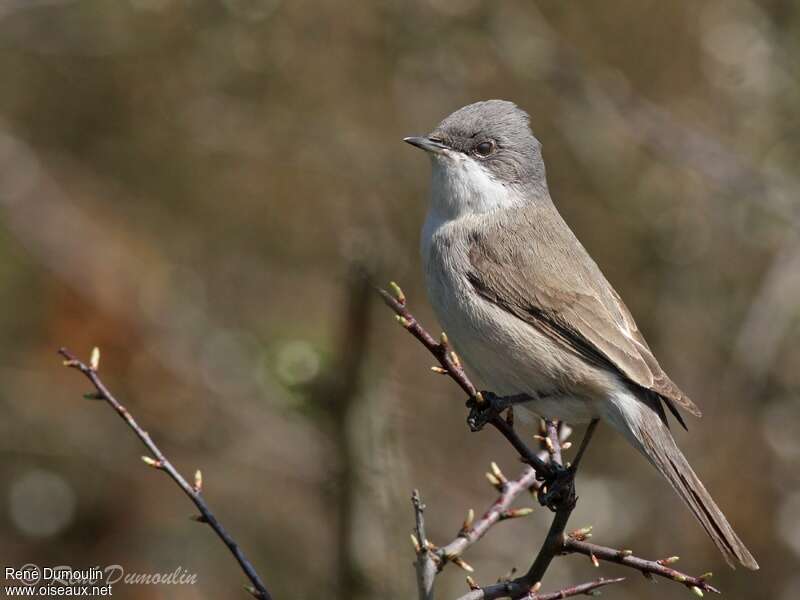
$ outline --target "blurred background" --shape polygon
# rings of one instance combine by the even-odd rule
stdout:
[[[689,459],[763,567],[760,572],[731,571],[665,483],[622,439],[603,426],[579,479],[574,527],[593,524],[595,540],[653,558],[681,555],[680,567],[695,574],[711,571],[728,598],[800,598],[800,235],[800,4],[797,0],[680,2],[623,0],[613,3],[424,0],[357,3],[327,0],[0,0],[0,556],[4,565],[121,565],[129,572],[187,571],[198,575],[195,586],[116,586],[114,597],[154,599],[240,598],[244,578],[220,541],[190,519],[192,505],[168,479],[141,464],[142,447],[108,406],[81,399],[89,386],[55,355],[62,344],[87,359],[93,345],[101,347],[104,379],[185,475],[203,469],[207,499],[253,561],[276,598],[411,598],[414,592],[410,491],[418,486],[426,502],[430,537],[436,544],[452,540],[470,506],[481,513],[496,496],[483,475],[492,459],[511,476],[522,470],[509,446],[495,432],[468,433],[462,395],[453,383],[429,373],[431,357],[401,329],[358,273],[366,270],[376,282],[399,281],[422,322],[439,333],[422,288],[417,234],[426,209],[429,161],[400,138],[425,132],[465,103],[488,98],[512,99],[529,112],[544,153],[555,203],[630,307],[664,367],[706,413],[676,434]],[[529,518],[499,525],[464,556],[483,585],[515,568],[526,570],[551,518],[540,509]],[[604,594],[615,599],[687,597],[687,589],[603,564],[602,574],[630,577]],[[565,556],[550,569],[545,591],[598,576],[586,558]],[[438,580],[440,599],[465,593],[464,573],[450,566]]]

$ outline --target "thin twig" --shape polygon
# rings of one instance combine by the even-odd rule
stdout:
[[[462,365],[458,364],[453,360],[453,356],[449,351],[449,347],[446,336],[443,336],[441,342],[437,342],[419,323],[406,307],[402,291],[398,291],[397,298],[381,288],[376,289],[388,307],[396,313],[399,323],[404,327],[428,349],[437,359],[450,377],[456,382],[469,397],[474,399],[479,397],[477,389],[472,383],[466,374]]]
[[[569,470],[569,477],[565,482],[569,487],[556,503],[556,509],[554,517],[543,544],[533,563],[526,574],[514,581],[518,586],[524,589],[530,589],[542,580],[553,559],[562,552],[565,539],[565,532],[568,521],[576,504],[573,482],[576,467]],[[556,424],[549,420],[545,420],[545,428],[549,441],[547,447],[551,455],[551,460],[562,467],[561,442]],[[581,447],[586,448],[595,428],[589,428],[585,434]],[[511,598],[520,597],[512,594]]]
[[[551,471],[551,468],[539,454],[532,450],[519,436],[516,431],[506,420],[499,416],[494,416],[487,422],[495,427],[511,444],[518,453],[522,461],[532,466],[536,471],[542,475]]]
[[[530,600],[557,600],[580,595],[595,595],[591,592],[603,586],[619,583],[625,580],[625,578],[619,578],[609,579],[601,578],[594,581],[585,583],[562,589],[558,591],[542,594],[536,593],[529,596]]]
[[[431,552],[430,545],[426,536],[424,516],[425,506],[422,501],[419,491],[415,489],[412,495],[412,501],[415,517],[415,534],[412,538],[417,558],[415,562],[415,569],[417,576],[418,591],[420,600],[433,600],[433,588],[436,574],[439,568],[436,563],[435,555]]]
[[[582,595],[594,595],[594,590],[605,586],[622,582],[626,578],[616,578],[612,579],[600,578],[597,580],[565,588],[554,592],[544,593],[531,590],[520,600],[557,600]],[[504,596],[487,595],[485,589],[476,589],[465,595],[461,596],[458,600],[491,600],[494,598],[500,598]]]
[[[561,450],[561,443],[558,431],[558,422],[549,420],[545,420],[546,437],[545,442],[546,448],[552,460],[558,464],[563,465]]]
[[[561,552],[564,540],[564,532],[574,507],[574,503],[563,502],[556,512],[544,542],[533,563],[526,574],[517,580],[518,585],[529,589],[534,585],[542,580],[553,559]]]
[[[252,595],[263,600],[273,600],[257,573],[238,545],[213,514],[202,495],[202,477],[198,470],[195,480],[195,485],[190,485],[166,457],[147,432],[141,428],[129,411],[117,400],[101,380],[97,372],[100,352],[95,347],[89,366],[81,361],[65,348],[61,348],[58,352],[65,359],[64,365],[79,371],[91,382],[95,389],[91,397],[98,400],[103,400],[109,404],[125,422],[151,453],[152,457],[143,457],[144,462],[154,468],[164,472],[176,483],[195,505],[200,513],[196,520],[208,524],[228,548],[253,586],[246,588]]]
[[[533,508],[525,508],[515,509],[511,508],[517,497],[529,490],[538,490],[541,484],[537,479],[536,473],[531,467],[527,467],[517,479],[500,482],[500,495],[484,513],[482,517],[476,520],[472,520],[472,512],[469,513],[455,539],[437,550],[437,556],[441,559],[439,570],[443,568],[447,561],[460,556],[471,546],[481,539],[489,530],[493,526],[501,521],[526,516],[532,513]]]
[[[599,419],[593,419],[589,424],[585,433],[581,444],[572,463],[571,469],[575,470],[577,469],[584,455],[589,443],[592,438],[599,423]]]
[[[439,342],[422,326],[406,306],[406,299],[401,289],[396,284],[391,283],[395,296],[380,288],[376,289],[387,306],[395,312],[398,322],[426,347],[433,356],[440,362],[440,368],[457,383],[473,402],[479,406],[485,403],[482,395],[470,380],[456,355],[451,349],[446,335],[443,333]],[[517,435],[511,425],[498,414],[491,417],[487,422],[500,431],[518,452],[524,461],[532,466],[541,474],[548,473],[550,469],[545,462],[526,446]],[[513,401],[519,401],[522,397],[514,397]]]
[[[672,568],[667,565],[676,563],[679,557],[672,557],[658,561],[647,560],[635,556],[629,551],[615,549],[590,543],[583,540],[567,537],[562,548],[565,553],[573,553],[582,554],[590,557],[594,556],[599,560],[620,564],[638,570],[644,574],[655,575],[683,584],[689,588],[698,588],[704,592],[721,593],[718,589],[710,585],[706,580],[711,574],[701,577],[696,577],[683,573]]]

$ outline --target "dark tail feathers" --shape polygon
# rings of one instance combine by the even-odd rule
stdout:
[[[643,411],[644,422],[639,429],[639,439],[643,453],[666,478],[678,494],[684,501],[723,555],[727,563],[734,569],[736,560],[746,568],[755,570],[760,567],[733,529],[681,452],[668,429],[654,412]]]

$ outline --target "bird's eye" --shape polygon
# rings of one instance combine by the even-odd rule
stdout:
[[[495,144],[492,140],[482,142],[475,147],[475,151],[479,156],[486,157],[493,153],[495,148]]]

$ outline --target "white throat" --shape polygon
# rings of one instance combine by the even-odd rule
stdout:
[[[513,189],[496,179],[476,161],[470,157],[458,155],[450,155],[446,157],[434,157],[431,184],[430,211],[438,213],[442,218],[455,219],[463,215],[486,213],[498,208],[508,207],[514,204],[515,196]]]
[[[464,156],[450,155],[446,157],[434,157],[432,161],[432,173],[429,208],[422,232],[422,249],[424,254],[433,235],[444,224],[466,217],[478,215],[523,204],[524,200],[514,186],[507,185],[496,179],[472,158]]]

